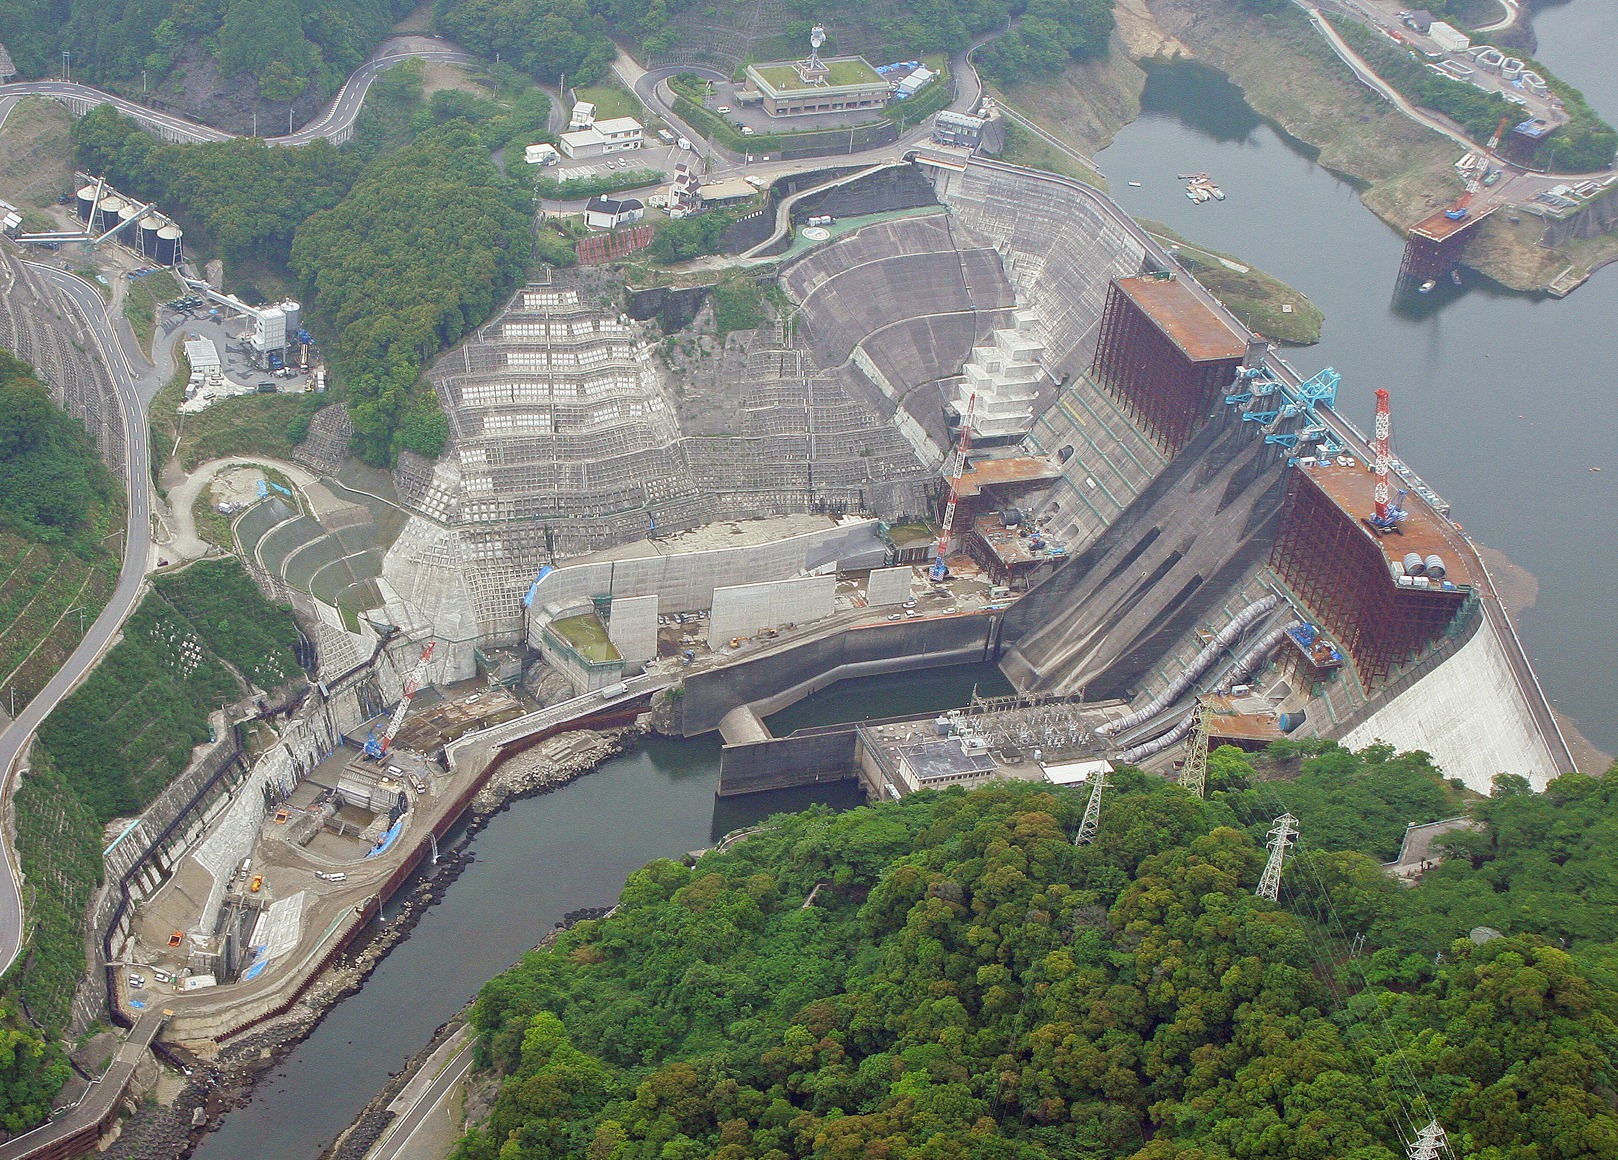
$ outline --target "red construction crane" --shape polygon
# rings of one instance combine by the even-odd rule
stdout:
[[[1375,511],[1369,522],[1378,531],[1384,533],[1394,531],[1406,517],[1403,502],[1406,492],[1401,489],[1398,500],[1390,504],[1388,479],[1391,457],[1390,441],[1391,433],[1391,412],[1389,391],[1379,388],[1376,392],[1375,424],[1372,448],[1375,455],[1374,469],[1376,477],[1375,492]]]
[[[940,534],[935,551],[935,559],[929,574],[933,580],[943,580],[947,575],[946,559],[950,544],[953,523],[958,501],[959,482],[964,471],[971,440],[971,425],[975,412],[975,392],[969,396],[968,407],[961,424],[950,477],[950,490]]]
[[[399,701],[383,736],[378,741],[373,734],[367,741],[365,748],[366,754],[376,759],[385,756],[407,713],[412,699],[422,686],[425,679],[427,666],[433,653],[436,641],[429,641],[419,657],[418,661],[404,683]]]
[[[1497,148],[1507,126],[1511,120],[1511,115],[1508,114],[1502,117],[1494,133],[1487,143],[1486,149],[1492,151]]]

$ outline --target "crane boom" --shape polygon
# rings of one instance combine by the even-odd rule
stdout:
[[[425,647],[413,669],[404,682],[399,701],[384,733],[372,753],[372,742],[368,740],[366,751],[372,756],[380,758],[386,754],[394,738],[402,725],[414,695],[420,690],[425,679],[427,667],[437,642],[431,639]]]
[[[968,408],[962,422],[953,461],[950,479],[950,488],[940,534],[935,551],[935,559],[930,572],[933,579],[942,580],[947,574],[946,558],[950,544],[954,518],[958,503],[960,478],[964,470],[971,439],[971,425],[975,412],[976,397],[975,392],[969,396]]]

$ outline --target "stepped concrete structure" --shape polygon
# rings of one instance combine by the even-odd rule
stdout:
[[[1131,699],[1143,709],[1116,738],[1135,761],[1174,751],[1194,694],[1246,683],[1310,734],[1428,750],[1446,771],[1482,791],[1502,771],[1542,784],[1572,762],[1480,560],[1437,496],[1410,476],[1411,507],[1456,581],[1417,576],[1360,519],[1369,453],[1363,436],[1336,411],[1338,376],[1328,370],[1307,381],[1221,307],[1105,195],[1078,182],[979,159],[965,167],[925,167],[939,207],[872,220],[785,262],[778,275],[789,316],[694,356],[625,320],[595,282],[525,287],[499,318],[432,369],[451,421],[451,450],[437,464],[405,463],[398,498],[409,515],[377,582],[389,623],[442,640],[449,673],[469,672],[476,647],[536,638],[521,601],[543,564],[553,565],[530,594],[541,606],[655,597],[661,613],[741,601],[744,627],[772,619],[753,605],[817,572],[893,563],[880,524],[937,516],[954,432],[972,401],[982,446],[965,473],[972,556],[1003,562],[1037,539],[1037,566],[1005,575],[1030,590],[1003,613],[994,644],[1012,681],[1027,690]],[[827,193],[817,213],[871,212],[871,191],[855,181]],[[1028,538],[998,519],[1011,507]],[[714,536],[729,521],[742,542]]]

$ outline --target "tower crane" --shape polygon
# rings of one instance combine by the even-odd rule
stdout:
[[[427,667],[434,650],[436,640],[430,640],[422,652],[416,664],[404,683],[399,701],[382,737],[378,740],[373,729],[367,739],[364,749],[365,755],[377,761],[386,755],[391,744],[402,724],[414,695],[419,691],[425,679]]]
[[[935,559],[929,571],[930,578],[935,581],[941,581],[949,574],[945,560],[949,549],[954,518],[957,506],[960,478],[964,471],[971,438],[971,425],[975,412],[976,397],[975,392],[970,395],[967,409],[961,425],[950,477],[950,490],[940,534],[935,551]]]
[[[1389,391],[1379,388],[1376,392],[1376,405],[1373,447],[1375,454],[1374,470],[1376,475],[1375,495],[1375,511],[1368,521],[1378,533],[1385,534],[1399,530],[1399,526],[1408,516],[1402,504],[1408,492],[1401,488],[1397,500],[1390,503],[1388,478],[1390,467],[1391,406]]]

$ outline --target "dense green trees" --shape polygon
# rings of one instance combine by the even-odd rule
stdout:
[[[368,461],[386,464],[401,447],[436,456],[446,430],[429,406],[412,403],[423,362],[479,324],[512,289],[526,265],[531,242],[527,194],[494,166],[474,127],[460,120],[427,130],[405,147],[370,164],[339,205],[313,216],[299,229],[292,250],[291,268],[312,288],[315,311],[335,335],[326,345],[329,361],[345,389],[356,430],[356,452]]]
[[[322,92],[332,92],[386,34],[391,23],[414,6],[402,0],[127,0],[0,0],[0,30],[23,76],[49,75],[60,67],[60,50],[71,51],[74,77],[97,82],[140,80],[143,70],[151,87],[161,83],[189,43],[203,42],[226,75],[253,73],[266,99],[289,102],[312,83]]]
[[[836,816],[821,810],[775,819],[771,829],[693,867],[656,861],[629,877],[613,918],[582,923],[484,988],[473,1010],[483,1059],[507,1075],[487,1126],[461,1142],[460,1160],[915,1156],[1167,1160],[1395,1160],[1411,1117],[1439,1116],[1461,1155],[1481,1159],[1618,1156],[1611,1075],[1618,1058],[1618,995],[1608,974],[1610,931],[1561,949],[1503,906],[1498,923],[1507,936],[1478,945],[1463,937],[1479,912],[1455,883],[1485,874],[1490,858],[1563,858],[1576,834],[1590,831],[1588,874],[1618,815],[1618,781],[1565,777],[1540,799],[1502,787],[1467,850],[1415,888],[1397,887],[1365,853],[1396,845],[1408,811],[1454,806],[1453,791],[1423,759],[1314,746],[1282,749],[1264,782],[1233,749],[1214,755],[1226,793],[1204,802],[1131,771],[1120,771],[1095,844],[1072,846],[1083,794],[1024,784],[924,795]],[[1283,804],[1298,803],[1308,835],[1277,907],[1252,894],[1265,854],[1254,835]],[[1314,819],[1333,803],[1367,814],[1368,821]],[[1618,899],[1618,880],[1607,874],[1593,908]],[[1386,953],[1421,965],[1389,971]],[[1356,958],[1350,936],[1364,933],[1369,943]]]
[[[111,499],[116,488],[80,423],[58,408],[29,366],[0,348],[0,524],[38,542],[88,547],[88,539],[98,507]]]
[[[1030,0],[1017,26],[998,41],[986,55],[985,65],[996,78],[1008,85],[1051,78],[1074,59],[1082,59],[1105,53],[1114,22],[1112,0]]]
[[[478,54],[503,59],[545,82],[556,83],[564,74],[570,83],[589,84],[601,79],[616,52],[606,34],[606,25],[585,0],[438,0],[435,10],[435,28]]]
[[[297,229],[311,214],[338,204],[361,170],[361,162],[322,139],[297,149],[272,148],[259,139],[241,138],[219,143],[181,145],[161,143],[107,105],[101,105],[79,120],[73,130],[78,159],[89,171],[107,174],[124,191],[157,202],[168,212],[181,212],[187,225],[200,228],[231,264],[255,259],[276,267],[283,264]]]

